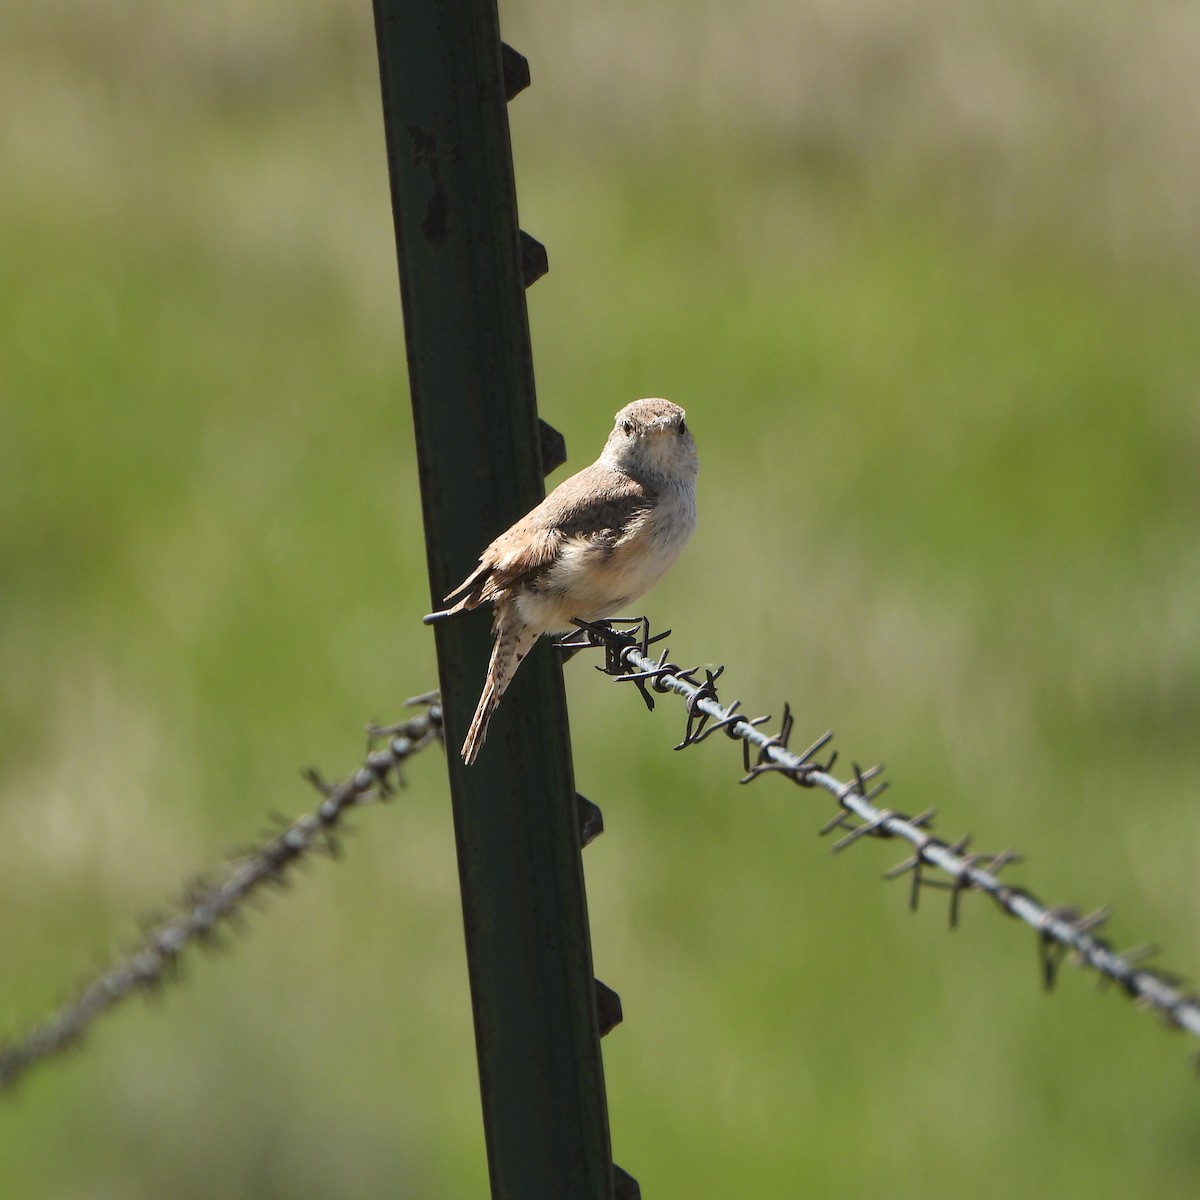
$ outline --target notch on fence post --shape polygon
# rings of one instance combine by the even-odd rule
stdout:
[[[541,498],[542,470],[524,287],[539,257],[518,228],[506,100],[524,81],[521,58],[501,46],[495,0],[375,0],[374,6],[431,594],[434,605],[471,570],[482,547]],[[436,635],[492,1196],[499,1200],[606,1200],[612,1195],[612,1167],[580,853],[580,838],[560,665],[545,644],[533,651],[504,698],[476,766],[464,768],[457,752],[482,684],[489,644],[487,615],[477,614],[437,626]]]

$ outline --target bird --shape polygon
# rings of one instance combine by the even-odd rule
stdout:
[[[663,398],[642,398],[628,404],[616,413],[613,428],[597,460],[555,487],[546,498],[485,548],[475,569],[442,601],[452,606],[423,618],[428,625],[490,604],[493,611],[492,650],[480,699],[460,753],[465,764],[473,764],[483,746],[488,726],[514,674],[540,636],[571,631],[575,620],[594,622],[613,615],[648,591],[671,567],[695,530],[698,457],[684,409]]]

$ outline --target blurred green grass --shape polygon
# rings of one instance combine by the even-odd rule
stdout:
[[[647,601],[679,659],[725,661],[727,693],[760,710],[792,699],[803,735],[833,725],[847,757],[887,760],[898,806],[940,806],[943,830],[1028,854],[1014,876],[1051,902],[1112,903],[1117,942],[1161,941],[1171,967],[1195,968],[1200,560],[1196,212],[1194,22],[1172,5],[839,4],[547,6],[504,6],[505,36],[530,57],[535,85],[512,105],[522,223],[549,247],[552,272],[529,293],[542,411],[567,434],[573,468],[591,459],[618,405],[643,393],[685,403],[702,452],[702,525],[684,560]],[[183,11],[61,2],[5,15],[0,66],[0,389],[0,1022],[13,1031],[37,1016],[189,876],[256,833],[268,813],[309,804],[297,766],[352,767],[366,719],[389,719],[434,677],[397,295],[368,8],[344,5],[221,4]],[[616,1156],[650,1195],[845,1196],[1011,1195],[1196,1194],[1195,1096],[1184,1044],[1068,973],[1051,1001],[1038,994],[1032,938],[973,904],[953,937],[936,902],[914,919],[876,875],[896,857],[875,845],[834,860],[812,836],[828,808],[769,780],[738,791],[735,754],[715,743],[675,757],[679,712],[654,713],[577,664],[568,670],[580,788],[603,806],[609,829],[586,857],[598,974],[622,993],[627,1021],[604,1043]],[[159,1006],[134,1005],[99,1026],[80,1055],[37,1073],[0,1114],[0,1172],[19,1196],[467,1195],[486,1188],[447,801],[434,751],[396,807],[361,814],[342,863],[318,865],[219,956],[197,958]]]

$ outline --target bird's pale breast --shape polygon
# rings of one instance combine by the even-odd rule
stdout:
[[[522,588],[517,596],[518,610],[525,621],[546,633],[571,630],[571,619],[598,620],[618,614],[622,608],[644,595],[671,567],[694,530],[696,518],[693,488],[669,489],[654,506],[639,514],[615,543],[579,536],[566,541],[555,563],[538,582],[536,589]]]

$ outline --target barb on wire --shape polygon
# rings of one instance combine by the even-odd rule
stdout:
[[[820,761],[834,735],[826,732],[798,754],[787,747],[795,720],[786,704],[779,734],[771,736],[759,728],[771,718],[742,716],[740,700],[723,708],[715,685],[724,668],[706,671],[703,682],[695,678],[698,668],[684,671],[669,660],[666,648],[653,660],[647,649],[666,635],[651,636],[645,618],[636,633],[617,629],[610,622],[576,623],[592,646],[604,648],[605,664],[600,669],[618,681],[633,680],[652,709],[647,683],[658,693],[673,693],[685,700],[687,724],[677,750],[694,746],[719,729],[743,744],[744,784],[768,773],[779,774],[802,786],[830,792],[839,808],[820,833],[843,832],[832,849],[839,852],[867,838],[905,840],[913,853],[884,873],[887,880],[910,875],[909,905],[916,910],[923,889],[948,891],[950,926],[958,924],[961,895],[974,891],[988,896],[1001,911],[1024,922],[1036,932],[1042,985],[1052,989],[1061,963],[1068,958],[1095,971],[1100,983],[1116,983],[1133,1001],[1158,1013],[1170,1025],[1200,1037],[1200,995],[1185,989],[1183,981],[1162,970],[1139,965],[1154,949],[1139,948],[1121,953],[1095,932],[1108,920],[1106,908],[1085,916],[1076,906],[1047,906],[1027,890],[1002,882],[1000,872],[1022,860],[1015,852],[969,853],[970,837],[947,843],[932,832],[935,809],[912,816],[874,803],[889,784],[880,777],[883,766],[855,767],[849,782],[832,775],[836,751]]]
[[[285,887],[292,868],[313,853],[339,854],[338,834],[349,809],[392,796],[403,781],[400,768],[406,759],[442,737],[442,717],[437,693],[426,693],[407,702],[425,707],[423,713],[389,727],[370,726],[368,731],[372,744],[386,737],[386,745],[369,751],[362,765],[343,782],[330,786],[312,769],[304,774],[323,797],[316,809],[296,819],[274,818],[278,828],[269,838],[237,855],[215,872],[189,885],[172,915],[148,923],[136,946],[82,987],[75,998],[20,1037],[0,1045],[0,1090],[12,1087],[29,1068],[78,1044],[95,1019],[136,992],[155,992],[177,973],[182,952],[191,944],[214,944],[221,931],[240,915],[249,901],[267,887]]]

